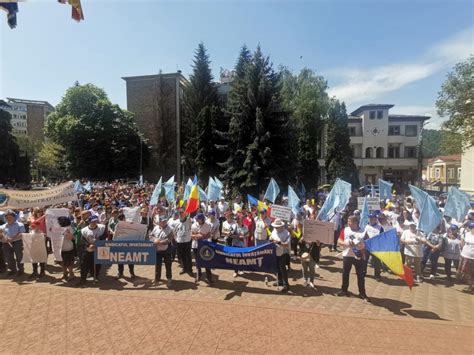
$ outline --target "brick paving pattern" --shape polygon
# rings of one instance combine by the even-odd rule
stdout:
[[[115,280],[116,266],[104,270],[100,284],[95,287],[88,280],[88,287],[81,289],[73,287],[77,280],[69,284],[56,281],[61,277],[60,268],[49,265],[47,275],[41,282],[30,282],[25,276],[14,280],[0,278],[0,353],[190,353],[194,354],[271,353],[428,353],[470,353],[474,347],[473,295],[463,292],[464,285],[456,284],[447,288],[442,277],[422,284],[411,291],[392,275],[384,274],[384,282],[380,283],[372,279],[373,269],[369,268],[366,280],[368,294],[373,303],[366,303],[356,297],[335,297],[341,282],[341,260],[325,250],[316,282],[317,290],[303,289],[298,263],[291,263],[294,270],[290,275],[291,293],[281,294],[274,286],[265,286],[263,274],[248,274],[234,279],[230,270],[214,270],[218,278],[213,288],[202,282],[197,286],[188,275],[178,275],[177,264],[173,266],[174,284],[169,291],[165,285],[152,286],[154,269],[151,265],[136,267],[137,280]],[[350,290],[357,294],[356,277],[352,273]]]

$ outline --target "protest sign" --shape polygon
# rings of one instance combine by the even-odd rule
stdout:
[[[200,240],[198,243],[197,264],[198,267],[236,270],[262,272],[277,272],[276,249],[274,244],[270,243],[255,247],[242,248],[231,247]]]
[[[23,233],[21,234],[23,245],[23,257],[20,263],[47,263],[47,252],[45,242],[45,237],[43,233]]]
[[[380,198],[378,197],[373,197],[367,196],[367,201],[369,209],[369,211],[373,211],[380,210]],[[363,209],[364,199],[366,197],[358,197],[358,209],[361,210]]]
[[[136,207],[132,208],[128,207],[124,207],[123,210],[123,212],[125,216],[126,221],[131,222],[140,223],[141,221],[140,211],[140,207]]]
[[[145,240],[145,238],[148,226],[144,224],[124,221],[119,221],[116,227],[114,235],[113,240],[117,241],[118,240],[129,240],[127,241],[136,240]]]
[[[63,241],[63,235],[62,235],[64,228],[59,225],[57,218],[61,216],[69,217],[69,211],[65,208],[61,208],[59,209],[47,209],[45,214],[46,216],[46,223],[47,235],[50,239],[53,252],[56,261],[62,261],[61,252]]]
[[[334,233],[335,227],[334,223],[330,222],[321,221],[315,220],[303,220],[303,236],[304,240],[314,242],[318,240],[324,244],[333,245],[334,241]]]
[[[156,249],[153,243],[149,241],[114,241],[98,240],[95,244],[94,258],[96,264],[104,264],[106,265],[117,264],[156,265]]]
[[[285,221],[291,221],[291,213],[292,209],[290,207],[277,205],[272,205],[270,211],[270,217],[273,218],[277,218],[281,219]]]
[[[53,205],[73,201],[77,201],[77,194],[74,189],[74,184],[72,181],[44,190],[38,190],[30,191],[18,190],[0,189],[0,209],[20,209],[37,207],[41,207],[49,205]]]

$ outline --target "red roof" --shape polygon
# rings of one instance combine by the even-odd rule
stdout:
[[[433,161],[441,160],[445,162],[450,161],[461,161],[461,154],[456,154],[452,155],[448,155],[438,156],[429,160],[430,163],[435,162]]]

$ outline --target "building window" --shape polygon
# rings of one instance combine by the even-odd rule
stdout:
[[[450,179],[454,179],[454,168],[449,168],[448,171],[448,178]]]
[[[349,135],[351,136],[355,136],[356,134],[356,127],[349,127]]]
[[[371,119],[375,119],[376,117],[376,111],[369,111],[369,118]]]
[[[383,111],[379,110],[378,112],[377,110],[377,119],[382,119],[383,117]]]
[[[389,126],[388,129],[388,135],[391,136],[396,136],[400,135],[400,126]]]
[[[434,171],[435,171],[434,175],[435,179],[440,179],[440,170],[442,169],[438,168],[435,168]]]
[[[392,146],[388,148],[388,158],[399,158],[400,156],[400,148],[397,146]]]
[[[367,149],[366,147],[366,151],[365,158],[372,158],[372,148],[368,147]]]
[[[379,146],[376,150],[376,157],[379,158],[384,158],[384,148],[380,147]]]
[[[461,167],[458,167],[457,172],[457,180],[459,181],[461,178]]]
[[[405,127],[405,136],[413,137],[417,136],[417,126],[415,125],[408,125],[406,126]]]
[[[416,158],[417,154],[416,153],[416,147],[405,147],[405,158]]]

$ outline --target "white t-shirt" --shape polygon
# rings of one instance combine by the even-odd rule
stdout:
[[[236,233],[233,238],[232,241],[232,246],[237,247],[244,247],[245,245],[245,239],[242,239],[239,237],[244,236],[248,236],[249,231],[247,226],[243,224],[240,227],[237,223],[236,225]]]
[[[192,224],[191,231],[193,233],[200,233],[204,235],[208,234],[209,236],[208,241],[212,241],[210,231],[211,233],[211,225],[205,222],[201,225],[200,225],[197,221]],[[198,248],[198,241],[196,240],[192,240],[192,248],[194,249]]]
[[[176,241],[178,243],[183,243],[190,242],[191,240],[191,219],[189,218],[185,218],[187,219],[183,221],[179,219],[174,225],[175,225]]]
[[[367,234],[369,238],[372,238],[378,235],[382,232],[383,228],[380,224],[377,224],[373,225],[367,224],[364,230]]]
[[[350,227],[345,227],[343,232],[344,234],[344,241],[347,242],[351,240],[356,244],[357,244],[363,241],[365,237],[365,232],[362,230],[353,231]],[[342,256],[345,257],[357,257],[354,253],[353,248],[352,246],[347,246],[342,252]]]
[[[255,228],[254,235],[256,240],[267,240],[267,233],[266,228],[270,226],[271,222],[271,221],[267,216],[264,220],[258,219],[255,224]]]
[[[217,208],[218,212],[221,217],[224,216],[225,212],[227,212],[229,210],[229,206],[227,202],[219,202],[217,206]]]
[[[461,256],[465,258],[472,259],[474,259],[474,234],[471,232],[466,232],[463,239],[464,241],[464,245],[461,252]]]
[[[211,236],[210,240],[218,240],[220,237],[220,233],[219,229],[220,225],[220,222],[216,217],[212,222],[210,218],[207,218],[206,221],[211,227]]]
[[[83,239],[87,241],[90,244],[94,244],[96,240],[98,240],[105,232],[105,225],[101,224],[97,224],[97,226],[94,230],[89,228],[91,227],[87,226],[81,230],[81,234]]]
[[[401,241],[404,245],[404,253],[406,256],[417,257],[422,257],[423,255],[423,246],[421,241],[416,238],[420,238],[420,237],[417,232],[413,233],[409,230],[405,230],[402,234],[401,237]]]
[[[278,245],[276,245],[276,256],[281,256],[284,254],[289,254],[290,250],[290,234],[288,230],[284,229],[281,231],[279,233],[275,227],[270,236],[270,240],[289,244],[286,247]]]

